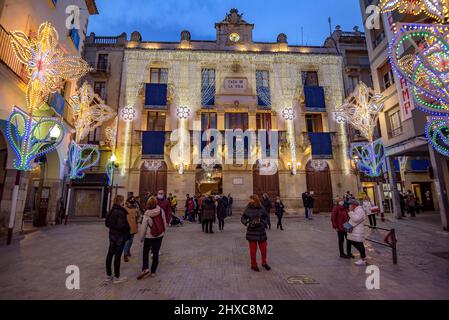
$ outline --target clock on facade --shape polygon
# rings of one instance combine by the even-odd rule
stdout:
[[[229,36],[229,40],[236,43],[237,42],[240,40],[240,35],[237,33],[231,33]]]

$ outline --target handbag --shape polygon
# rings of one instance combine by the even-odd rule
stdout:
[[[343,228],[344,226],[345,231],[349,233],[352,233],[354,228],[360,224],[364,222],[364,220],[362,220],[362,221],[358,223],[354,226],[349,223],[349,221],[344,223]]]

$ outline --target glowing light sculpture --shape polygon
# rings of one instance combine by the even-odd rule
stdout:
[[[445,0],[381,0],[380,3],[381,10],[384,12],[394,11],[397,10],[401,13],[405,13],[414,15],[418,15],[422,13],[439,21],[439,22],[443,22],[448,19],[449,15],[449,3]]]
[[[365,174],[370,177],[379,177],[382,173],[382,168],[385,162],[387,154],[386,149],[382,141],[380,139],[368,144],[365,143],[353,144],[352,155],[354,159],[358,159],[357,164],[358,168]]]
[[[114,167],[115,166],[113,162],[112,161],[108,161],[106,164],[106,168],[107,182],[109,187],[111,187],[113,183]]]
[[[32,170],[32,164],[34,160],[50,152],[54,151],[63,139],[65,130],[64,125],[59,118],[48,117],[34,118],[19,109],[15,108],[8,118],[6,126],[6,136],[10,146],[16,155],[16,159],[13,160],[13,165],[17,170],[26,171]]]
[[[137,115],[137,111],[135,109],[133,105],[129,105],[122,108],[121,112],[121,116],[122,120],[126,122],[130,122],[134,121]]]
[[[69,176],[72,180],[78,179],[82,179],[85,175],[85,171],[90,168],[98,164],[100,157],[100,153],[97,145],[82,144],[78,144],[72,141],[70,145],[69,153],[68,158],[68,162],[70,167]]]
[[[179,106],[176,111],[178,119],[181,120],[187,120],[190,116],[191,112],[190,108],[189,108],[185,106]]]
[[[426,127],[426,136],[429,142],[433,147],[436,150],[440,153],[448,157],[449,157],[449,117],[431,117]]]
[[[329,168],[327,161],[319,159],[312,159],[310,164],[311,168],[315,171],[323,171]]]
[[[380,139],[374,142],[373,139],[373,133],[376,126],[380,111],[383,109],[383,96],[375,93],[372,89],[368,87],[361,81],[356,89],[334,113],[335,121],[339,123],[348,123],[357,130],[368,140],[368,143],[357,144],[352,151],[353,156],[357,156],[361,159],[358,163],[359,169],[370,177],[377,177],[381,175],[381,169],[386,159],[385,147]]]

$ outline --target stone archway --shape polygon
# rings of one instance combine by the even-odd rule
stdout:
[[[146,194],[150,193],[154,195],[160,190],[164,190],[167,194],[167,166],[165,161],[160,160],[160,167],[156,169],[148,168],[144,160],[141,166],[140,171],[139,194],[142,199]]]
[[[312,159],[306,164],[306,176],[307,190],[314,192],[313,196],[315,201],[314,202],[314,212],[329,212],[332,210],[333,202],[333,198],[331,176],[329,165],[328,166],[327,161],[324,169],[320,170],[316,170],[312,165]]]

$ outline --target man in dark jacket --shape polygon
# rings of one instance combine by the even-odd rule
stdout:
[[[337,231],[338,237],[338,241],[340,256],[342,258],[348,258],[353,257],[351,253],[351,245],[347,238],[347,233],[344,227],[344,224],[349,221],[349,217],[348,212],[344,205],[344,200],[337,197],[337,204],[333,209],[331,215],[331,220],[333,229]],[[344,253],[344,242],[346,238],[347,254]]]
[[[109,228],[109,239],[110,243],[106,259],[106,263],[107,281],[113,280],[114,283],[120,283],[128,280],[124,277],[120,277],[120,263],[125,243],[130,237],[130,227],[127,220],[127,212],[123,205],[124,201],[124,197],[118,194],[114,199],[112,208],[105,221],[106,226]],[[112,275],[112,259],[114,258],[114,278]]]
[[[217,209],[217,217],[219,224],[219,231],[223,231],[224,227],[224,221],[227,215],[227,211],[226,204],[224,200],[224,199],[219,196],[216,197]]]
[[[308,212],[309,198],[309,194],[307,191],[303,193],[302,194],[303,205],[305,210],[305,216],[307,220],[308,218]]]
[[[163,190],[159,190],[157,196],[157,203],[160,208],[164,211],[166,218],[167,225],[170,225],[172,218],[172,213],[171,204],[165,197],[165,191]]]
[[[215,202],[212,196],[207,196],[202,202],[202,223],[204,228],[202,229],[207,233],[214,233],[213,230],[213,223],[215,218],[216,208]]]

